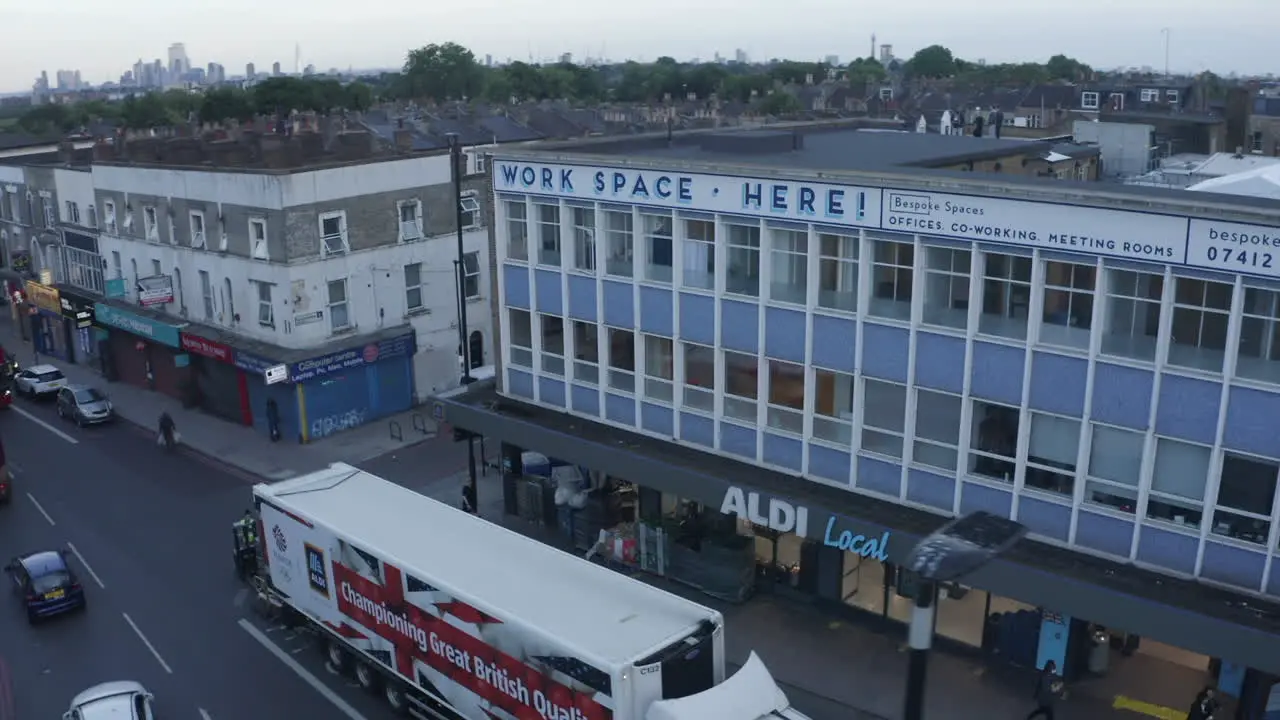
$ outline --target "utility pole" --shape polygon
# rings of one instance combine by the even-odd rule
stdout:
[[[456,272],[459,334],[460,338],[460,352],[463,368],[461,382],[464,387],[475,381],[471,374],[471,362],[467,321],[465,278],[464,214],[462,207],[462,194],[463,156],[460,135],[451,132],[448,136],[450,150],[451,174],[453,183],[457,249],[457,256],[455,260]],[[468,473],[470,492],[473,505],[472,512],[479,515],[477,487],[478,483],[475,455],[475,434],[466,430],[468,461]]]

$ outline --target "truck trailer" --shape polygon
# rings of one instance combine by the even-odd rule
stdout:
[[[725,683],[724,622],[721,613],[532,539],[344,463],[325,469],[284,481],[254,486],[260,593],[290,622],[304,624],[321,638],[331,666],[351,673],[362,688],[382,694],[394,710],[420,717],[449,720],[755,720],[766,718],[807,719],[794,710],[755,654],[733,679]]]

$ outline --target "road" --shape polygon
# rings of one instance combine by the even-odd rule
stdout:
[[[72,695],[95,683],[119,679],[139,680],[155,694],[161,717],[209,720],[278,720],[284,718],[383,720],[392,714],[380,702],[329,671],[309,640],[271,627],[254,616],[246,602],[249,596],[232,572],[230,525],[251,503],[249,480],[191,454],[163,452],[155,446],[154,435],[126,423],[82,430],[57,419],[51,407],[20,401],[0,415],[0,431],[16,483],[12,505],[0,509],[0,553],[7,558],[23,551],[66,547],[87,591],[88,610],[29,627],[17,596],[0,595],[0,720],[61,717]]]

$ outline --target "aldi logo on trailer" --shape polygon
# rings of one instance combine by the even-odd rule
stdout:
[[[309,585],[316,592],[327,598],[329,597],[329,584],[326,569],[325,554],[323,550],[309,543],[305,543],[304,547],[308,576]]]

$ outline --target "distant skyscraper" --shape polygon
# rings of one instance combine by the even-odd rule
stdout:
[[[840,65],[840,60],[838,55],[827,55],[824,60],[826,65],[834,67]]]
[[[256,76],[256,69],[254,63],[247,63],[245,69],[245,73],[246,79],[254,79]]]
[[[560,55],[559,62],[565,64],[572,64],[573,60],[573,56],[572,53],[564,53]]]
[[[191,66],[183,43],[173,43],[168,50],[168,58],[169,62],[168,69],[171,76],[175,80],[186,72],[190,70]]]
[[[281,63],[277,61],[273,63],[272,68],[272,76],[281,76]]]
[[[735,49],[735,60],[737,63],[746,64],[748,61],[748,57],[746,52],[742,49]]]

